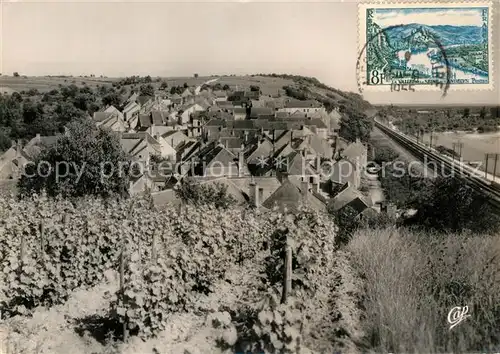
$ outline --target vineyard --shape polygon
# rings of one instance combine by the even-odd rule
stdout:
[[[88,343],[97,328],[107,338],[100,347],[94,344],[92,352],[148,352],[167,353],[176,350],[201,353],[254,351],[301,353],[352,349],[352,340],[356,337],[357,325],[354,294],[356,287],[348,274],[342,253],[335,246],[336,227],[328,217],[305,208],[295,215],[244,209],[218,209],[212,206],[157,209],[147,197],[125,201],[107,201],[91,198],[74,201],[36,196],[29,200],[0,199],[0,308],[4,322],[0,326],[11,332],[16,348],[34,340],[20,330],[20,323],[29,323],[42,312],[47,316],[57,311],[63,311],[66,322],[59,327],[78,327]],[[172,326],[188,319],[192,321],[198,343],[193,350],[193,340],[181,335],[174,339]],[[90,309],[71,309],[78,293],[90,304],[106,304],[99,311]],[[116,281],[99,299],[91,300],[109,281],[111,274],[115,274]],[[49,342],[43,344],[47,352],[58,352]],[[163,339],[172,345],[169,350]]]

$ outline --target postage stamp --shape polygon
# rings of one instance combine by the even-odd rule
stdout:
[[[439,90],[445,95],[448,90],[493,90],[492,24],[493,10],[493,2],[474,2],[454,3],[453,2],[417,2],[381,3],[376,4],[364,3],[359,5],[359,55],[357,63],[358,86],[360,90],[381,91],[396,91]]]

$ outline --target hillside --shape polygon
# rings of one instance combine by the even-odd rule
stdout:
[[[409,44],[432,43],[436,37],[443,46],[459,44],[478,44],[482,43],[482,32],[481,27],[473,26],[456,26],[444,25],[430,26],[413,23],[408,25],[386,28],[384,31],[388,37],[390,45],[394,48],[407,48]],[[400,39],[404,39],[403,43]]]
[[[216,79],[213,84],[227,85],[234,90],[243,90],[248,89],[252,86],[258,86],[264,95],[274,96],[285,93],[284,87],[289,87],[304,94],[304,99],[315,99],[327,105],[343,105],[353,107],[360,107],[364,110],[372,108],[370,104],[362,99],[361,95],[350,92],[346,92],[327,86],[315,78],[284,74],[263,74],[259,75],[250,75],[238,76],[234,75],[187,77],[151,77],[151,85],[158,90],[164,81],[169,87],[187,84],[190,88],[201,85],[209,80]],[[127,84],[128,78],[99,78],[77,77],[26,77],[0,76],[0,93],[8,93],[27,91],[35,89],[42,93],[48,92],[54,89],[73,84],[79,87],[88,86],[93,89],[102,86],[113,86],[119,89],[125,87],[130,90],[140,88],[140,82]]]

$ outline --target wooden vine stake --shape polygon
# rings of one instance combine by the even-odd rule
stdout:
[[[24,263],[25,251],[25,237],[24,232],[21,232],[21,238],[20,251],[19,262],[19,266],[18,270],[19,272],[19,276],[22,272],[22,268]]]
[[[124,293],[124,278],[125,258],[124,260],[125,247],[122,247],[122,251],[120,255],[120,293],[122,297],[122,305],[125,309],[126,308],[124,298],[125,300]],[[128,337],[128,333],[126,315],[125,316],[125,320],[123,324],[123,340],[124,344],[126,342]]]
[[[42,261],[43,263],[44,259],[45,241],[45,227],[43,221],[41,221],[39,225],[40,235],[40,258]]]
[[[157,249],[156,251],[157,245],[157,241],[156,232],[157,231],[153,232],[152,247],[151,252],[152,258],[152,262],[155,263],[157,256]]]
[[[284,275],[283,284],[283,289],[281,303],[285,304],[291,291],[292,279],[292,249],[287,235],[285,249]]]

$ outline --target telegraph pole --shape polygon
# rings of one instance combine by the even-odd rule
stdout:
[[[453,143],[453,150],[455,154],[455,151],[459,156],[459,160],[461,159],[462,155],[463,143],[461,142],[457,142],[459,143]],[[456,147],[456,151],[455,150]]]
[[[485,176],[485,178],[487,178],[488,168],[489,159],[492,158],[494,159],[494,163],[492,175],[493,175],[493,181],[495,181],[497,168],[497,164],[499,159],[500,154],[498,153],[487,153],[486,156]]]

